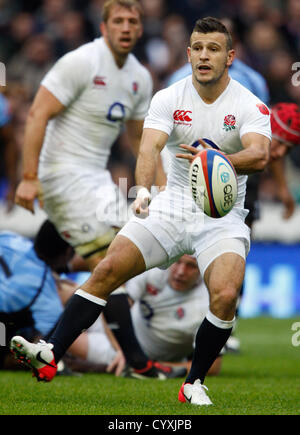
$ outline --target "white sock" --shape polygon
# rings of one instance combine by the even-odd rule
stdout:
[[[208,321],[217,327],[221,328],[222,329],[229,329],[233,327],[235,323],[235,317],[230,321],[228,321],[222,320],[217,317],[209,310],[206,316],[206,317]]]
[[[81,289],[77,289],[79,290],[76,290],[75,294],[84,298],[92,302],[102,306],[104,307],[106,305],[107,301],[91,294]]]

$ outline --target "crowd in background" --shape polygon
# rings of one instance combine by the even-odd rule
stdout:
[[[186,51],[189,41],[189,36],[197,18],[210,15],[220,18],[230,18],[235,26],[235,46],[238,57],[261,73],[267,81],[270,93],[270,105],[280,101],[297,102],[300,106],[300,76],[296,74],[300,67],[300,0],[141,0],[144,11],[144,33],[135,50],[136,55],[153,74],[154,92],[166,86],[170,75],[187,61]],[[0,88],[9,101],[15,137],[20,157],[22,148],[25,122],[29,107],[43,77],[57,59],[69,51],[100,36],[99,25],[103,0],[0,0],[0,61],[6,65],[6,86]],[[116,182],[121,177],[127,177],[129,189],[134,183],[134,172],[135,160],[128,146],[126,135],[122,135],[114,147],[109,167]],[[299,176],[300,170],[300,149],[295,148],[290,157],[289,169],[292,175]],[[265,191],[261,193],[272,197],[272,187],[265,183]],[[294,189],[296,200],[300,203],[300,190]],[[0,145],[0,159],[2,160],[4,146]],[[5,177],[5,173],[0,173],[0,179]]]

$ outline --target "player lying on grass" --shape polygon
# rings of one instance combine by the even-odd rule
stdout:
[[[207,312],[209,304],[207,288],[201,278],[196,258],[189,255],[185,255],[166,270],[156,268],[139,275],[126,283],[126,291],[131,300],[133,305],[131,309],[134,328],[138,339],[147,355],[153,360],[167,362],[168,365],[180,366],[189,369],[193,352],[196,332]],[[89,360],[97,364],[105,364],[110,368],[113,364],[116,351],[107,337],[103,324],[100,318],[87,330],[87,334],[83,334],[73,343],[82,351],[84,361],[88,353]],[[211,375],[218,375],[221,369],[221,356],[219,355],[207,374]],[[72,367],[82,369],[83,360],[71,360]],[[138,377],[131,369],[127,368],[124,373]],[[87,370],[91,371],[91,367],[87,365]],[[87,352],[88,346],[90,343],[90,351]]]
[[[145,352],[154,360],[182,364],[189,369],[193,352],[195,336],[200,324],[205,317],[209,304],[209,297],[207,289],[200,275],[196,258],[189,255],[184,255],[166,270],[156,268],[148,271],[130,280],[126,285],[126,291],[133,302],[132,311],[132,318],[137,337]],[[221,369],[221,356],[218,356],[207,374],[218,375]]]

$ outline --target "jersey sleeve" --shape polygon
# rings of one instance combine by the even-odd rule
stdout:
[[[138,103],[137,103],[131,116],[130,117],[131,120],[141,120],[145,119],[146,116],[148,111],[151,99],[153,90],[153,82],[151,76],[149,72],[145,70],[145,73],[141,79],[141,94]]]
[[[65,106],[68,106],[78,96],[85,86],[86,81],[89,76],[88,67],[88,59],[84,56],[80,50],[75,50],[68,53],[58,60],[40,83],[45,87]]]
[[[148,113],[144,123],[144,128],[150,128],[162,131],[170,136],[173,129],[174,123],[171,106],[171,102],[170,100],[171,96],[168,88],[163,90],[156,93],[152,99]]]
[[[252,99],[252,98],[242,105],[243,109],[241,120],[242,120],[240,128],[240,138],[247,133],[257,133],[267,137],[271,140],[272,136],[271,132],[270,117],[270,109],[263,103],[258,99]]]
[[[135,301],[141,300],[146,291],[147,277],[147,272],[145,272],[129,280],[126,284],[126,290],[131,299]]]

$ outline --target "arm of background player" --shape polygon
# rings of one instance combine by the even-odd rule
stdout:
[[[149,192],[156,179],[157,167],[158,161],[160,157],[160,153],[167,141],[169,136],[165,132],[158,130],[149,128],[145,128],[143,131],[135,173],[136,182],[137,186],[141,186]],[[138,195],[133,204],[133,210],[135,214],[141,217],[146,217],[148,214],[148,207],[150,200],[150,196],[140,196],[138,191]]]
[[[122,373],[126,365],[126,360],[124,355],[119,344],[114,335],[112,330],[109,327],[103,315],[101,318],[104,328],[106,334],[112,346],[116,351],[116,354],[112,362],[107,366],[106,371],[106,372],[111,373],[115,373],[116,376],[120,376]]]
[[[222,356],[218,356],[212,364],[207,373],[208,376],[216,376],[220,373],[222,365]],[[189,372],[191,367],[192,362],[193,361],[189,360],[185,362],[177,362],[161,361],[161,363],[167,365],[175,367],[185,367]]]
[[[289,189],[285,174],[285,162],[283,158],[273,161],[271,161],[269,165],[272,177],[276,184],[276,194],[279,200],[283,203],[285,210],[283,215],[284,219],[290,218],[293,214],[295,210],[295,202],[293,197]]]
[[[25,129],[25,134],[23,154],[23,178],[17,189],[15,203],[29,210],[33,213],[34,212],[33,203],[35,198],[39,196],[40,188],[37,177],[39,157],[43,142],[47,124],[50,119],[60,113],[65,108],[57,98],[43,86],[41,86],[38,91],[31,107],[27,119]]]
[[[126,125],[127,131],[132,149],[135,156],[137,159],[138,155],[143,131],[144,120],[129,120]],[[155,181],[155,186],[162,187],[166,185],[167,180],[166,175],[164,171],[162,161],[160,155],[157,161],[157,165]]]
[[[249,174],[257,172],[263,171],[268,163],[269,159],[270,139],[263,135],[256,133],[246,133],[241,137],[242,144],[244,149],[236,153],[228,155],[227,156],[230,160],[234,166],[237,173],[240,174]]]

